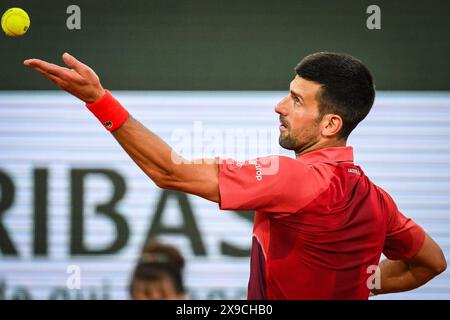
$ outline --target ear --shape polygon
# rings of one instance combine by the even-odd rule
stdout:
[[[322,134],[326,137],[332,137],[338,135],[343,126],[343,122],[342,118],[338,115],[334,114],[326,114],[323,118],[321,122],[322,122]]]

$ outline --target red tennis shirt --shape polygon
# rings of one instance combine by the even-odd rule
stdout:
[[[400,212],[392,198],[386,192],[369,180],[360,167],[353,164],[353,147],[331,147],[309,152],[294,159],[283,156],[266,157],[244,162],[229,160],[222,161],[219,168],[220,209],[255,210],[248,299],[367,299],[370,293],[368,282],[380,260],[381,253],[393,260],[412,258],[422,246],[425,236],[423,229]]]

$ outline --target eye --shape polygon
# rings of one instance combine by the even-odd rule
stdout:
[[[300,103],[300,101],[298,97],[294,96],[293,99],[295,104],[296,104]]]

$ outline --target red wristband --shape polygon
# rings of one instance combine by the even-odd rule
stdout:
[[[86,104],[86,106],[102,124],[107,130],[111,132],[119,129],[128,118],[129,114],[127,110],[114,98],[108,90],[105,90],[105,93],[102,98],[90,104]]]

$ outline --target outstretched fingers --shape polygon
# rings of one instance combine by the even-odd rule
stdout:
[[[64,54],[63,57],[65,63],[67,64],[68,68],[59,66],[39,59],[30,59],[23,61],[24,65],[34,69],[39,72],[54,83],[59,87],[77,97],[87,103],[91,103],[103,95],[105,90],[103,88],[98,77],[92,69],[77,60],[69,54]]]
[[[40,73],[50,80],[58,86],[60,87],[64,87],[66,84],[64,80],[57,76],[48,72],[40,67],[36,66],[33,67],[33,68]]]
[[[28,59],[30,60],[25,60],[24,63],[25,65],[34,68],[39,68],[47,73],[51,74],[58,77],[63,77],[68,69],[39,59]]]
[[[42,74],[51,80],[59,85],[65,82],[69,82],[73,81],[78,82],[81,80],[81,76],[76,72],[67,68],[63,67],[38,59],[31,59],[23,61],[25,65],[34,69]]]
[[[68,53],[67,52],[62,55],[62,58],[65,64],[70,68],[74,70],[79,74],[83,76],[88,74],[90,69],[87,65],[84,64]]]

